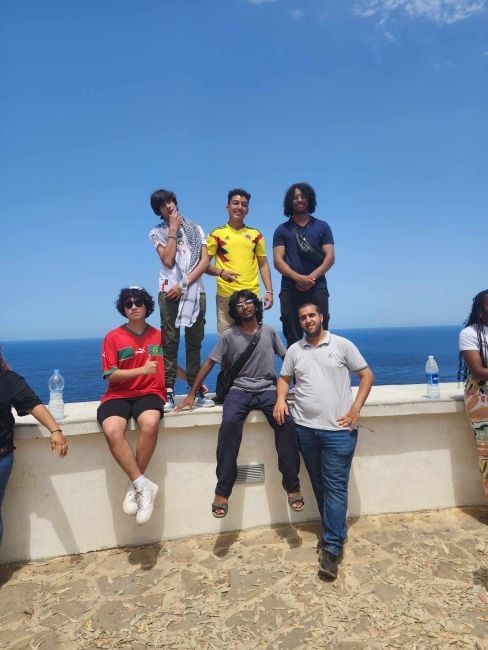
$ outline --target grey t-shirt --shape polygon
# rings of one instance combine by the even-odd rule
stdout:
[[[305,337],[288,348],[280,375],[288,377],[295,375],[296,383],[295,399],[291,413],[296,423],[311,428],[323,430],[342,430],[336,421],[348,412],[353,402],[351,390],[350,372],[357,372],[367,367],[367,363],[353,343],[345,338],[327,332],[324,339],[319,346],[310,346]]]
[[[283,359],[286,349],[275,330],[271,326],[263,325],[260,339],[250,358],[246,363],[235,380],[232,389],[238,389],[255,392],[266,390],[274,387],[276,381],[275,362],[275,354]],[[230,369],[247,347],[252,338],[252,334],[247,334],[239,327],[234,325],[224,332],[210,353],[209,358],[225,367]]]

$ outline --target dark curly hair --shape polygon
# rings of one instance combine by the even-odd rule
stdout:
[[[163,204],[168,201],[173,201],[177,207],[178,205],[176,195],[172,191],[161,189],[154,192],[153,193],[150,198],[150,204],[155,214],[161,218],[163,218],[161,214],[160,209]]]
[[[263,319],[263,306],[261,300],[251,291],[244,289],[233,293],[229,300],[228,307],[230,316],[238,326],[242,320],[237,311],[237,303],[243,298],[246,300],[253,300],[256,311],[256,318],[259,324],[261,324]]]
[[[146,310],[146,317],[150,316],[153,313],[155,305],[153,298],[146,290],[141,287],[132,286],[121,290],[116,302],[115,305],[118,311],[122,316],[126,317],[125,308],[125,303],[129,298],[143,300]]]
[[[483,319],[484,315],[483,310],[484,299],[488,297],[488,289],[478,293],[473,299],[472,308],[465,322],[463,323],[464,327],[473,326],[476,331],[481,358],[483,367],[487,367],[487,360],[484,358],[488,349],[488,343],[485,336]],[[467,380],[469,373],[469,369],[464,361],[461,351],[459,355],[458,373],[457,378],[459,382]]]
[[[284,207],[284,215],[291,218],[293,214],[293,201],[296,189],[299,189],[302,194],[307,198],[308,204],[308,210],[309,214],[314,214],[317,204],[315,190],[308,184],[304,182],[292,184],[286,192],[283,203]]]
[[[7,372],[10,368],[7,363],[4,357],[3,356],[1,346],[0,349],[0,373],[2,373]]]
[[[249,193],[245,190],[241,188],[234,188],[228,192],[228,199],[227,204],[229,204],[234,195],[235,196],[244,196],[247,200],[249,202],[251,198],[251,194]]]

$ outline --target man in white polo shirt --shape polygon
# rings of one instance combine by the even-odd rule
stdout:
[[[298,317],[306,337],[290,346],[286,354],[277,385],[277,400],[273,415],[279,424],[289,412],[286,397],[291,379],[295,375],[296,385],[296,394],[292,412],[296,425],[301,453],[308,471],[323,523],[322,541],[319,546],[319,572],[331,578],[336,579],[342,547],[347,535],[346,522],[349,474],[357,440],[357,422],[360,412],[374,382],[374,376],[360,352],[352,342],[322,329],[323,317],[315,303],[306,303],[298,309]],[[354,372],[360,380],[357,396],[352,398],[350,372]]]

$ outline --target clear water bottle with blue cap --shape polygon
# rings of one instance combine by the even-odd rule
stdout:
[[[426,375],[427,393],[427,397],[431,399],[440,399],[439,374],[438,365],[433,356],[434,355],[429,355],[426,365]]]
[[[54,369],[53,375],[50,378],[48,383],[50,394],[50,398],[48,407],[54,419],[59,422],[64,419],[64,402],[63,398],[64,380],[58,369]]]

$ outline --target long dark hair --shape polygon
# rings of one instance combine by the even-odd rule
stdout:
[[[2,353],[2,349],[0,347],[0,373],[8,372],[6,371],[10,370],[10,368],[7,363]]]
[[[240,299],[244,298],[244,300],[253,300],[256,311],[256,319],[259,324],[261,324],[263,319],[263,307],[262,303],[254,293],[248,290],[244,289],[233,293],[230,298],[228,304],[229,314],[237,326],[242,322],[242,320],[237,310],[237,304]]]
[[[293,214],[293,201],[296,188],[305,196],[308,202],[308,213],[312,215],[315,211],[317,203],[315,190],[309,184],[304,182],[296,183],[289,187],[285,195],[283,204],[284,208],[284,215],[291,218]]]
[[[483,367],[487,367],[485,356],[488,349],[488,343],[485,334],[483,318],[483,303],[488,294],[488,289],[478,293],[473,299],[472,308],[468,317],[464,323],[464,327],[472,326],[476,331],[479,349]],[[464,360],[461,351],[459,354],[458,377],[457,375],[458,382],[467,380],[469,373],[469,369]]]

